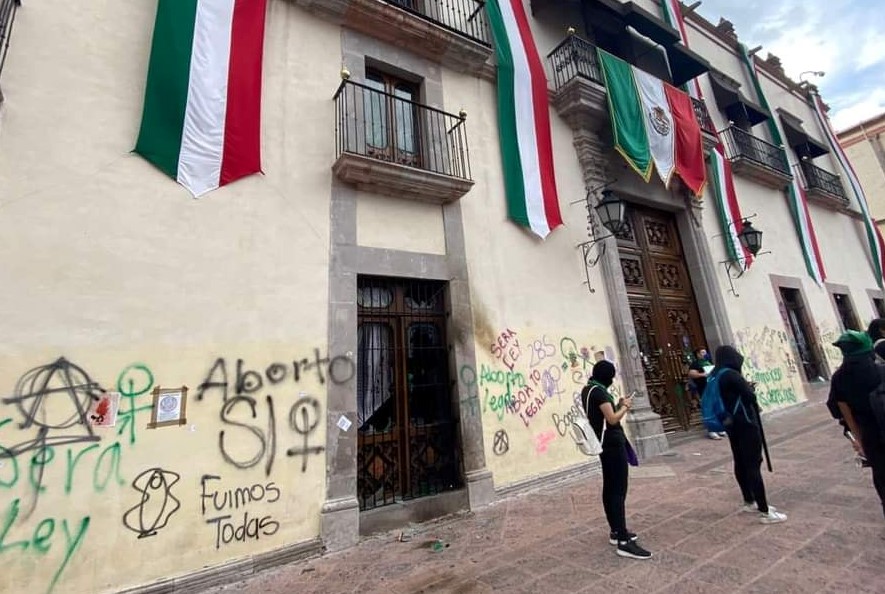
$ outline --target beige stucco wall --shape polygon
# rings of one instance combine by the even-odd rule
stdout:
[[[104,592],[166,578],[317,537],[324,482],[325,454],[287,455],[287,451],[325,445],[325,384],[315,367],[300,365],[296,382],[292,362],[326,357],[330,168],[334,155],[332,95],[339,81],[340,55],[312,48],[340,46],[339,30],[280,0],[270,2],[266,43],[262,133],[264,175],[253,176],[197,199],[131,152],[138,130],[156,2],[51,2],[23,5],[16,20],[15,36],[3,74],[5,101],[0,144],[0,311],[4,311],[0,363],[0,396],[23,402],[0,405],[0,446],[22,453],[0,460],[0,526],[4,592]],[[116,428],[95,429],[99,442],[83,442],[84,426],[49,430],[47,448],[26,444],[38,437],[38,424],[65,425],[76,411],[69,386],[88,381],[125,394]],[[182,387],[190,386],[186,425],[148,430],[151,387]],[[208,389],[201,401],[195,396],[215,363],[224,361],[231,399],[236,391],[238,360],[251,383],[264,376],[253,405],[240,399],[225,410],[223,389]],[[201,478],[206,474],[208,492],[252,487],[252,503],[202,499]],[[155,513],[162,518],[156,535],[139,539],[137,510],[146,486],[145,525]],[[286,369],[285,378],[273,384],[264,373],[276,361]],[[60,356],[89,374],[65,376]],[[227,516],[236,533],[212,518]],[[50,445],[70,436],[75,443]],[[38,379],[17,386],[20,377]],[[222,381],[219,366],[211,381]]]
[[[565,225],[553,231],[544,241],[508,220],[498,141],[496,88],[491,83],[445,70],[443,84],[447,105],[458,105],[468,96],[472,167],[476,186],[461,200],[476,340],[476,369],[459,369],[459,380],[467,394],[476,393],[481,401],[486,462],[498,487],[586,461],[567,432],[565,417],[573,407],[575,394],[584,386],[597,351],[618,360],[599,267],[591,269],[592,285],[598,290],[591,295],[587,287],[579,243],[587,240],[586,211],[582,204],[569,205],[586,194],[569,127],[551,110],[552,140],[559,202]],[[564,28],[540,26],[533,22],[539,53],[544,57],[564,36]],[[501,440],[506,433],[508,451],[502,454]]]
[[[861,139],[855,139],[851,144],[845,143],[845,153],[852,165],[867,199],[872,217],[876,220],[885,219],[885,172],[879,162],[871,142],[882,141],[881,137],[874,139]]]

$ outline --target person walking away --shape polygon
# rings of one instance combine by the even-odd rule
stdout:
[[[867,329],[867,333],[872,343],[875,344],[879,340],[885,338],[885,319],[881,318],[876,318],[871,321]]]
[[[865,458],[872,471],[874,485],[879,496],[885,515],[885,430],[876,418],[870,399],[870,394],[879,387],[883,376],[874,358],[873,347],[869,334],[849,330],[842,334],[834,344],[842,352],[843,361],[832,377],[829,401],[835,401],[844,420],[854,439],[853,443],[859,456]]]
[[[649,559],[653,554],[638,545],[636,534],[627,531],[625,506],[628,487],[628,471],[627,438],[620,423],[633,405],[633,396],[617,400],[609,391],[616,373],[614,364],[606,360],[599,360],[593,367],[591,377],[581,394],[582,402],[590,424],[597,436],[602,442],[602,452],[600,458],[603,481],[602,498],[604,510],[610,529],[609,543],[617,546],[617,555],[634,559]]]
[[[688,374],[690,386],[697,394],[699,402],[702,398],[709,374],[714,367],[710,359],[708,351],[704,347],[700,347],[694,352],[695,358],[689,367]],[[720,440],[727,435],[725,432],[717,432],[707,425],[707,437],[714,440]]]
[[[768,504],[761,468],[762,460],[762,439],[760,409],[752,386],[742,375],[743,356],[731,345],[723,345],[716,349],[714,373],[720,373],[719,382],[722,401],[725,409],[730,414],[730,421],[726,422],[726,431],[730,444],[734,461],[734,473],[744,501],[742,510],[748,512],[759,512],[760,523],[771,524],[787,521],[787,516]]]

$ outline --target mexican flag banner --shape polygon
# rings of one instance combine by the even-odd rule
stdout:
[[[149,64],[142,121],[135,151],[184,186],[196,197],[247,175],[260,171],[260,120],[261,86],[266,0],[158,0],[158,5]]]
[[[848,181],[862,214],[871,256],[871,261],[875,277],[879,287],[883,287],[883,273],[885,273],[885,242],[871,215],[864,191],[851,164],[848,160],[826,114],[826,109],[820,97],[815,91],[811,91],[811,99],[820,128],[824,131],[833,154],[837,159]]]
[[[706,182],[702,135],[689,96],[684,92],[600,49],[598,51],[605,81],[616,150],[624,157],[628,164],[648,183],[654,166],[665,185],[669,185],[673,173],[677,174],[694,194],[700,196]]]
[[[808,273],[819,286],[826,280],[826,273],[807,202],[807,198],[802,188],[798,183],[794,174],[792,181],[787,185],[785,192],[788,199],[788,203],[802,251]],[[743,44],[738,44],[742,60],[748,72],[761,105],[768,113],[772,113],[768,102],[759,80],[755,65],[755,58],[751,57]],[[773,116],[767,120],[773,144],[784,147],[783,137]]]
[[[498,83],[498,122],[509,218],[543,238],[562,223],[555,181],[550,127],[548,94],[546,77],[521,0],[489,0],[486,5],[496,48]]]

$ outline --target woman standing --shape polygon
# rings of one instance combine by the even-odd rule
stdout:
[[[637,536],[626,529],[625,504],[628,486],[628,461],[626,436],[621,425],[621,421],[633,405],[633,396],[616,400],[609,390],[616,373],[615,366],[609,361],[601,360],[594,365],[589,383],[581,392],[582,402],[590,424],[596,434],[602,441],[602,451],[600,458],[603,480],[602,498],[604,510],[610,529],[609,543],[617,546],[617,552],[619,556],[635,559],[650,559],[652,554],[637,544]]]
[[[762,459],[762,440],[760,411],[753,388],[741,374],[744,358],[733,346],[725,345],[716,349],[714,374],[720,373],[719,384],[722,402],[731,419],[726,428],[734,460],[734,473],[743,497],[743,511],[760,513],[760,521],[765,524],[785,522],[788,517],[768,505],[761,469]]]

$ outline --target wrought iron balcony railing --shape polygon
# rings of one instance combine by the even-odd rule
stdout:
[[[692,97],[691,100],[695,115],[702,131],[716,136],[716,130],[705,104],[703,100]]]
[[[431,107],[419,104],[347,79],[342,82],[334,97],[336,104],[336,157],[349,153],[432,172],[465,180],[470,180],[469,152],[466,131],[465,115],[453,115]]]
[[[487,46],[491,47],[491,39],[487,19],[484,0],[383,0],[389,4],[403,9],[444,28]]]
[[[21,5],[21,0],[0,0],[0,73],[2,73],[3,67],[10,44],[12,29],[17,9]]]
[[[553,74],[555,90],[559,90],[564,84],[577,77],[585,78],[599,84],[603,84],[603,80],[596,47],[592,44],[576,35],[570,35],[548,54]]]
[[[808,161],[800,161],[799,165],[805,182],[806,190],[811,191],[817,190],[832,196],[844,202],[848,202],[840,177],[821,168],[816,166]]]
[[[720,136],[724,140],[726,149],[726,156],[733,161],[740,160],[745,160],[785,176],[789,178],[791,176],[784,149],[769,143],[733,125],[721,131]]]

